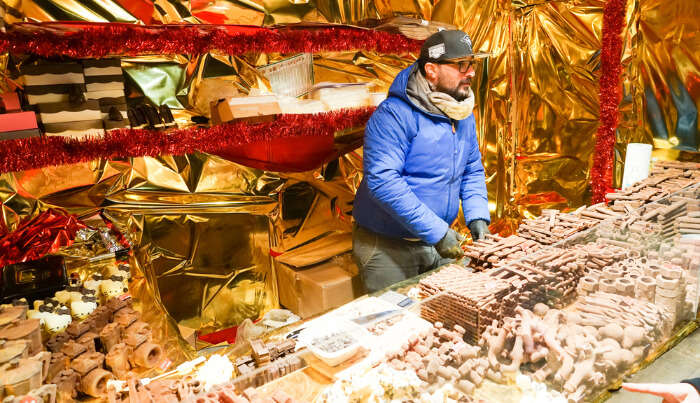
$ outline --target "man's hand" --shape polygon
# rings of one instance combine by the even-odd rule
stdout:
[[[484,238],[487,234],[491,234],[488,228],[488,223],[484,220],[478,219],[472,221],[467,225],[471,233],[473,241],[477,241]]]
[[[700,396],[694,386],[688,383],[666,384],[661,384],[653,383],[645,384],[623,383],[622,388],[632,392],[647,393],[664,398],[662,403],[700,403]]]
[[[448,258],[457,259],[463,257],[464,253],[460,246],[463,239],[463,237],[451,228],[448,228],[447,232],[437,244],[434,245],[439,255],[444,258]]]

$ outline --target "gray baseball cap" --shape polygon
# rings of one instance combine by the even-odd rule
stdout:
[[[465,60],[484,58],[492,55],[489,53],[474,53],[472,49],[472,42],[468,34],[460,30],[443,30],[434,34],[427,38],[421,48],[420,59],[427,61],[446,62],[457,62]]]

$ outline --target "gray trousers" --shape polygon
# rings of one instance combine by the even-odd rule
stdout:
[[[368,293],[372,293],[387,287],[393,284],[416,276],[425,272],[449,263],[454,260],[442,258],[433,246],[424,242],[390,238],[373,232],[355,224],[353,228],[353,249],[352,256],[359,269],[360,275]]]

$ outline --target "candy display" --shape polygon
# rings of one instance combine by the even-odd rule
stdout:
[[[504,238],[497,235],[489,235],[484,238],[464,247],[465,256],[470,257],[469,266],[477,270],[485,270],[506,259],[519,259],[539,249],[542,245],[535,241],[518,236],[512,236]]]
[[[675,165],[658,168],[645,184],[615,195],[611,204],[590,206],[566,213],[545,209],[540,217],[525,220],[514,236],[491,235],[463,247],[466,259],[442,267],[414,281],[416,302],[396,292],[386,297],[365,297],[310,320],[280,324],[277,330],[211,353],[205,349],[169,370],[165,346],[126,295],[132,276],[139,276],[123,258],[96,271],[68,276],[60,289],[51,289],[47,298],[22,299],[0,306],[0,374],[8,403],[30,398],[60,401],[107,399],[112,402],[330,402],[385,401],[446,402],[499,401],[492,390],[519,387],[523,401],[539,401],[576,402],[591,400],[647,358],[664,348],[665,342],[697,315],[700,242],[695,238],[700,224],[700,192],[694,172]],[[114,257],[125,252],[124,246],[110,230],[81,229],[71,250]],[[165,128],[163,119],[147,123]],[[103,71],[109,77],[117,62]],[[94,83],[114,84],[107,77]],[[20,274],[25,266],[14,266]]]
[[[580,401],[606,386],[628,367],[644,358],[653,346],[660,341],[669,318],[655,305],[627,297],[604,293],[596,293],[580,298],[566,311],[551,309],[542,304],[535,307],[534,311],[518,308],[516,317],[505,318],[503,325],[490,325],[479,342],[487,356],[488,366],[486,376],[497,382],[506,382],[504,377],[513,376],[524,364],[528,364],[528,371],[534,379],[545,382],[567,395],[570,401]]]

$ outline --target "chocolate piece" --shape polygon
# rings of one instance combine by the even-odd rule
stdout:
[[[80,380],[80,376],[75,370],[70,369],[59,372],[60,373],[50,381],[52,383],[57,385],[57,401],[60,403],[74,402],[77,395],[77,390]]]
[[[114,298],[109,299],[106,304],[107,307],[111,310],[114,315],[123,309],[129,307],[130,309],[130,304],[131,300],[129,299],[123,299],[118,297],[114,297]]]
[[[252,355],[258,367],[264,365],[270,361],[269,351],[265,345],[261,340],[252,340],[249,342],[252,350]]]
[[[120,342],[121,336],[121,326],[117,323],[112,322],[106,325],[103,329],[100,334],[100,339],[102,345],[106,351],[110,351],[114,346]]]
[[[163,123],[158,111],[154,106],[150,105],[143,105],[139,107],[142,111],[148,122],[149,128],[162,128]]]
[[[120,98],[124,97],[124,89],[118,90],[93,91],[85,92],[85,95],[88,100],[98,100],[114,98]]]
[[[162,348],[158,345],[153,343],[148,342],[144,342],[135,349],[133,353],[133,357],[132,362],[138,366],[145,368],[152,368],[159,364],[162,360],[163,354]]]
[[[70,87],[68,97],[68,101],[69,105],[76,107],[82,105],[87,101],[81,87],[75,85]],[[60,104],[47,104],[49,105],[62,105]],[[40,112],[42,109],[40,105]],[[51,113],[50,111],[45,113]]]
[[[120,343],[112,346],[106,356],[106,363],[107,365],[117,377],[122,379],[126,377],[131,368],[129,361],[129,356],[134,353],[125,343]]]
[[[38,76],[47,74],[54,75],[73,73],[83,75],[83,66],[77,63],[55,63],[43,62],[41,63],[25,65],[21,66],[20,71],[20,75],[27,75]]]
[[[98,398],[102,398],[106,396],[107,392],[107,382],[114,378],[113,374],[101,368],[97,368],[84,375],[81,377],[80,390],[87,395]]]
[[[40,104],[38,107],[41,120],[43,124],[79,121],[86,120],[101,120],[101,115],[98,102],[95,100],[90,100],[76,104],[57,103],[55,104]]]
[[[85,345],[78,343],[73,340],[69,340],[62,345],[61,351],[64,355],[68,357],[71,361],[75,359],[81,355],[87,352],[88,349]]]
[[[51,354],[46,380],[50,380],[57,376],[60,372],[69,368],[69,361],[68,357],[64,354],[60,352],[56,352]]]
[[[56,353],[60,352],[64,344],[71,338],[67,333],[63,332],[61,333],[57,333],[51,336],[46,344],[49,351]]]
[[[177,124],[175,122],[174,118],[170,109],[168,105],[164,104],[159,107],[159,113],[166,127],[170,128],[171,127],[177,127]]]
[[[114,106],[110,106],[108,114],[109,114],[108,118],[112,121],[123,121],[124,119],[121,113],[118,108]]]
[[[74,321],[67,327],[66,331],[72,338],[76,339],[78,338],[90,330],[90,327],[88,323]]]
[[[85,76],[85,84],[88,92],[110,91],[113,90],[123,90],[124,86],[124,80],[122,74],[116,75],[105,75]]]
[[[101,368],[104,363],[104,355],[101,353],[93,352],[91,353],[86,353],[81,355],[77,358],[71,360],[70,367],[83,377],[91,371],[97,368]]]
[[[121,71],[121,62],[120,58],[103,58],[99,59],[88,59],[80,60],[85,70],[85,75],[94,75],[93,72],[100,72],[104,69],[115,67],[118,67]],[[88,70],[92,68],[97,70]]]
[[[129,108],[127,111],[127,117],[129,121],[132,128],[144,128],[147,123],[147,121],[141,110],[137,108]]]
[[[19,340],[27,340],[29,343],[29,354],[32,355],[36,354],[43,350],[43,345],[41,339],[40,323],[39,319],[28,319],[24,320],[14,320],[0,329],[0,339],[12,341]]]
[[[100,338],[97,334],[91,331],[89,331],[81,335],[76,341],[80,344],[84,345],[87,349],[87,352],[96,352],[96,345],[95,340]]]
[[[27,318],[27,311],[26,307],[22,306],[0,306],[0,328],[16,320],[23,320]]]
[[[59,134],[63,132],[72,131],[86,131],[96,129],[103,129],[103,123],[101,119],[96,119],[94,120],[81,120],[79,121],[67,122],[49,123],[43,124],[44,129],[46,133],[54,133]]]
[[[139,319],[140,315],[138,312],[130,308],[125,308],[120,310],[113,315],[113,321],[121,325],[123,329],[127,329],[131,325]]]
[[[70,93],[79,91],[83,92],[85,91],[85,87],[83,83],[77,84],[63,84],[26,86],[24,90],[28,97],[29,103],[32,105],[43,103],[54,103],[52,102],[35,102],[33,101],[43,100],[42,96],[49,96],[53,97],[64,96],[63,100],[58,102],[68,102]]]

